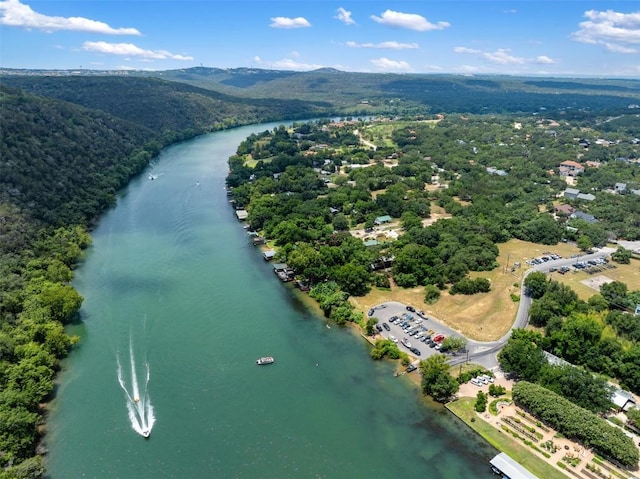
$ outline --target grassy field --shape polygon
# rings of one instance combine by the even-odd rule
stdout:
[[[584,283],[599,276],[603,276],[610,280],[624,282],[627,286],[629,291],[635,291],[640,290],[640,261],[632,259],[630,264],[624,265],[610,262],[609,265],[613,267],[602,272],[592,274],[582,271],[576,272],[572,272],[562,275],[556,273],[552,273],[552,278],[556,281],[566,284],[572,288],[578,295],[581,299],[586,300],[593,295],[597,293],[597,290]]]
[[[447,408],[497,449],[508,454],[512,458],[539,478],[552,479],[565,479],[568,477],[560,471],[532,453],[514,439],[493,427],[477,416],[473,409],[475,398],[462,398],[447,405]]]
[[[351,298],[352,303],[359,309],[366,311],[372,306],[387,301],[396,301],[411,304],[466,336],[478,340],[495,340],[503,336],[510,328],[518,308],[518,302],[512,299],[512,294],[519,296],[522,276],[527,267],[525,260],[542,255],[546,252],[553,252],[568,257],[579,252],[576,247],[563,243],[553,246],[547,246],[516,240],[512,240],[499,246],[500,255],[497,259],[499,267],[490,272],[472,273],[471,277],[485,277],[491,281],[492,289],[489,293],[468,296],[460,295],[450,296],[446,290],[434,305],[424,304],[423,287],[405,289],[392,286],[391,290],[373,289],[367,296]],[[564,278],[557,274],[553,279]],[[572,275],[565,275],[567,280]],[[520,263],[519,269],[515,263]]]

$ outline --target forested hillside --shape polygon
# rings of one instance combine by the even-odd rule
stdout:
[[[5,76],[0,79],[0,83],[16,87],[41,96],[62,100],[89,108],[102,111],[151,129],[157,133],[178,132],[191,132],[197,134],[245,124],[282,119],[293,119],[327,115],[333,113],[330,103],[294,100],[250,99],[231,96],[177,82],[146,78],[111,76]]]
[[[226,69],[196,67],[187,69],[158,72],[129,72],[130,75],[153,76],[236,95],[261,98],[294,98],[330,102],[339,108],[350,109],[353,114],[380,111],[391,112],[396,114],[461,112],[468,113],[485,113],[530,112],[549,110],[561,110],[570,115],[588,115],[594,111],[613,111],[626,108],[631,104],[640,104],[640,81],[601,79],[538,79],[493,75],[478,76],[472,75],[381,74],[346,72],[328,68],[307,72],[295,72],[246,68]]]

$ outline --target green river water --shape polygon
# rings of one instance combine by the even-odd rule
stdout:
[[[267,124],[214,133],[165,149],[145,174],[133,181],[121,194],[117,206],[105,214],[93,233],[93,245],[76,274],[75,285],[83,296],[82,323],[70,331],[82,338],[64,365],[47,424],[47,467],[51,478],[302,478],[490,478],[488,461],[496,451],[440,406],[427,403],[406,377],[393,378],[394,364],[370,360],[367,343],[351,331],[328,325],[282,285],[257,250],[248,244],[246,233],[234,216],[224,189],[228,158],[246,136],[278,125]],[[274,365],[256,366],[255,359],[269,354],[277,358]],[[145,425],[153,430],[147,440],[138,433]]]

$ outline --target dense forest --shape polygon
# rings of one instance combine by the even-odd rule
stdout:
[[[327,314],[342,322],[357,319],[346,298],[348,294],[361,294],[374,285],[384,285],[389,278],[370,269],[387,254],[395,256],[394,277],[402,285],[425,285],[434,293],[456,285],[461,295],[483,286],[468,283],[467,273],[494,268],[498,242],[514,237],[544,242],[558,241],[564,233],[544,212],[561,183],[543,172],[557,165],[550,152],[566,148],[563,160],[580,147],[569,136],[608,136],[621,140],[608,149],[591,148],[589,154],[606,164],[611,153],[631,159],[637,152],[625,141],[635,128],[627,107],[639,101],[638,81],[574,81],[528,84],[521,79],[483,79],[351,74],[329,70],[303,74],[250,70],[193,69],[168,72],[139,72],[119,75],[13,72],[0,78],[0,478],[41,478],[45,404],[54,392],[55,371],[76,340],[66,334],[63,326],[77,320],[83,298],[72,288],[73,271],[91,240],[89,231],[100,214],[116,203],[116,195],[164,146],[202,133],[255,122],[360,114],[419,114],[431,119],[434,112],[497,112],[549,108],[557,118],[589,123],[595,108],[607,119],[588,135],[581,128],[560,137],[544,156],[529,143],[507,141],[515,134],[509,120],[479,116],[466,123],[444,119],[436,130],[424,123],[400,124],[390,144],[373,151],[362,146],[353,126],[342,130],[298,124],[296,132],[282,129],[248,138],[230,161],[230,180],[237,206],[249,208],[251,225],[276,241],[283,257],[310,281],[328,280],[311,291]],[[596,199],[588,211],[609,220],[605,229],[623,237],[638,236],[637,212],[628,198],[620,194],[610,201]],[[371,229],[379,215],[389,215],[401,222],[407,233],[396,242],[366,247],[346,232],[356,224]],[[584,175],[585,188],[610,188],[613,180],[637,187],[637,174],[630,165],[609,165]],[[433,203],[445,208],[453,218],[424,229]],[[593,245],[603,240],[601,228],[578,225],[578,234],[589,237]],[[509,178],[486,176],[486,165],[509,169]],[[440,176],[450,189],[430,191],[422,188]],[[401,155],[392,169],[382,163],[392,154]],[[539,145],[552,138],[532,127]],[[495,207],[498,220],[481,215],[485,209]],[[462,125],[475,125],[474,145],[470,144],[470,132]],[[347,164],[346,176],[336,173]],[[356,166],[375,162],[369,169]],[[517,99],[525,91],[527,102]],[[462,172],[476,175],[470,181]],[[487,104],[479,109],[478,97]],[[378,142],[373,133],[367,141]]]

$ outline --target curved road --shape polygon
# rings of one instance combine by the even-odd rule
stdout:
[[[494,370],[498,368],[497,354],[507,342],[512,333],[513,329],[522,329],[527,325],[531,303],[531,298],[525,294],[524,281],[527,275],[535,271],[547,273],[552,268],[558,269],[564,266],[569,267],[576,262],[588,261],[606,256],[614,252],[615,248],[601,248],[591,254],[585,254],[570,258],[562,258],[531,266],[524,274],[521,280],[521,293],[519,305],[514,322],[508,332],[501,338],[495,341],[483,342],[467,339],[467,353],[452,356],[447,362],[452,365],[457,365],[471,360],[489,370]],[[371,309],[370,313],[382,322],[386,322],[390,328],[389,332],[384,329],[381,334],[394,337],[400,340],[406,336],[398,325],[388,322],[389,318],[407,313],[416,317],[419,313],[410,313],[403,304],[396,302],[386,302]],[[425,315],[419,315],[424,319],[422,325],[437,332],[450,336],[459,336],[459,334],[436,320]],[[421,342],[410,339],[411,344],[421,350],[421,357],[440,353]]]

